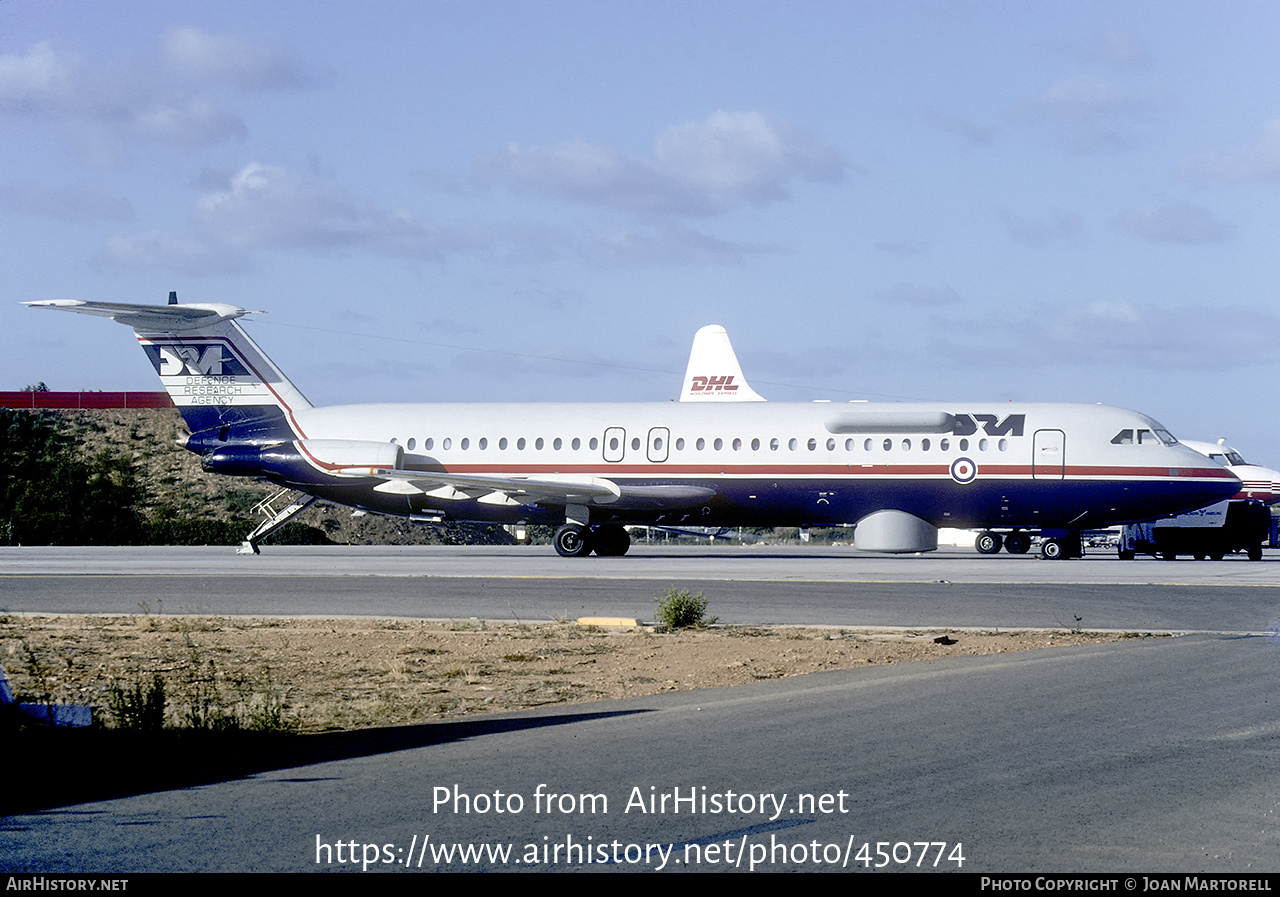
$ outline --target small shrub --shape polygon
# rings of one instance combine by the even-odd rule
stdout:
[[[136,682],[131,690],[116,683],[110,686],[108,696],[109,708],[115,728],[138,732],[157,732],[163,730],[166,699],[164,684],[160,676],[155,674],[149,687],[144,688],[141,681]]]
[[[705,619],[705,614],[708,603],[702,593],[692,594],[687,589],[681,590],[670,588],[662,599],[655,599],[657,606],[655,614],[656,620],[665,628],[671,630],[704,626],[715,622],[716,618]]]

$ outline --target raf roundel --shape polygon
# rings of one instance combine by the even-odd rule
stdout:
[[[976,478],[978,470],[976,464],[970,459],[966,457],[959,457],[950,465],[950,474],[954,481],[960,484],[967,484],[971,482]]]

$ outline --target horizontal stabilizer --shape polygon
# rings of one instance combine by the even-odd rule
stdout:
[[[30,307],[55,309],[109,318],[145,333],[172,333],[208,327],[219,322],[254,313],[238,306],[216,303],[159,306],[74,300],[47,300],[22,303]]]

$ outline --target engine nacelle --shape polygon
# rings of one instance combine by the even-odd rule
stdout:
[[[238,444],[225,445],[203,456],[201,462],[203,470],[231,476],[272,476],[296,479],[317,468],[325,473],[348,474],[368,473],[377,469],[402,469],[404,450],[399,444],[368,441],[309,439],[266,446]]]
[[[368,472],[378,469],[403,469],[404,447],[395,443],[382,443],[366,441],[308,439],[294,443],[313,463],[332,472]]]
[[[894,510],[883,510],[872,513],[857,522],[854,534],[854,547],[861,550],[891,553],[907,553],[937,550],[938,544],[938,533],[936,527],[924,520],[908,513]]]

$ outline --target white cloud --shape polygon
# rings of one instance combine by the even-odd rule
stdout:
[[[1130,31],[1111,24],[1097,34],[1082,40],[1059,40],[1049,42],[1051,46],[1087,63],[1101,65],[1113,70],[1128,72],[1148,69],[1153,61],[1150,54],[1142,40]]]
[[[445,246],[456,248],[458,238],[404,210],[384,211],[367,204],[360,204],[334,183],[306,177],[272,166],[253,162],[234,175],[226,189],[201,196],[196,205],[195,220],[200,229],[225,245],[242,250],[265,248],[328,248],[359,247],[383,254],[435,258]]]
[[[137,129],[141,134],[158,140],[197,145],[216,143],[228,139],[244,139],[248,133],[242,121],[236,116],[218,109],[203,99],[194,98],[180,103],[156,106],[138,112],[135,118]]]
[[[1023,218],[1010,213],[1005,213],[1004,217],[1007,228],[1015,240],[1036,248],[1040,248],[1054,241],[1062,240],[1071,241],[1078,237],[1082,229],[1082,219],[1078,214],[1055,210],[1045,220],[1039,220]]]
[[[245,136],[245,129],[238,117],[215,107],[209,100],[189,95],[158,101],[153,95],[152,85],[146,75],[135,72],[121,80],[89,68],[77,54],[58,54],[47,41],[35,45],[25,56],[0,55],[0,111],[26,118],[49,118],[106,129],[109,133],[139,136],[147,139],[188,144],[207,144]]]
[[[192,78],[226,80],[245,90],[274,90],[312,86],[315,80],[298,61],[279,48],[265,46],[235,35],[210,34],[194,27],[171,28],[163,37],[161,47],[163,59],[171,70]]]
[[[921,307],[934,307],[955,304],[961,302],[961,296],[950,286],[922,286],[904,283],[899,283],[885,293],[880,294],[880,298],[896,305],[905,305]]]
[[[1117,225],[1137,236],[1148,241],[1187,244],[1195,244],[1224,242],[1233,238],[1236,232],[1236,226],[1216,219],[1206,208],[1192,204],[1178,203],[1163,206],[1145,205],[1134,208],[1118,216],[1116,220]]]
[[[1138,129],[1154,106],[1152,101],[1120,86],[1111,80],[1096,75],[1061,80],[1042,92],[1028,107],[1032,120],[1037,119],[1049,127],[1070,152],[1082,154],[1125,150],[1136,141]]]
[[[1100,300],[1075,308],[1056,303],[1029,302],[1018,306],[1017,314],[998,316],[976,325],[971,321],[937,321],[928,356],[936,364],[1028,369],[1049,368],[1154,371],[1226,371],[1276,363],[1277,349],[1271,336],[1280,326],[1280,318],[1268,308],[1179,306],[1116,300]],[[1001,353],[989,353],[990,345],[1001,345]],[[1213,349],[1231,345],[1231,352]]]
[[[181,237],[161,231],[155,230],[131,236],[117,236],[108,241],[106,257],[98,260],[99,264],[108,263],[129,267],[166,269],[192,275],[204,275],[241,272],[250,268],[249,262],[243,255],[199,239]]]
[[[222,187],[200,195],[193,210],[194,236],[182,236],[162,231],[114,238],[108,246],[108,259],[129,266],[166,268],[198,274],[244,269],[255,252],[276,249],[331,250],[349,249],[402,258],[439,259],[445,251],[472,251],[486,247],[484,236],[440,227],[404,210],[386,211],[358,201],[334,183],[260,163],[251,163],[232,175]]]
[[[1266,122],[1262,133],[1255,141],[1233,150],[1205,152],[1187,159],[1182,166],[1184,176],[1196,178],[1251,181],[1249,180],[1280,180],[1280,118]]]
[[[22,186],[18,187],[0,187],[0,208],[26,215],[49,217],[68,222],[85,222],[103,220],[127,221],[133,218],[133,209],[129,202],[112,196],[101,189],[90,187],[69,187],[56,189]]]
[[[676,124],[657,137],[653,157],[630,157],[611,147],[575,140],[551,146],[522,147],[513,144],[503,152],[478,159],[475,172],[481,180],[507,183],[511,188],[628,212],[703,216],[723,213],[740,204],[778,201],[787,198],[787,184],[797,179],[836,184],[843,176],[845,165],[833,147],[766,118],[758,112],[733,113],[718,111],[702,121]]]
[[[8,55],[0,56],[0,110],[24,116],[41,116],[75,111],[84,107],[88,100],[82,62],[78,56],[72,55],[59,56],[48,42],[37,43],[25,56]]]

